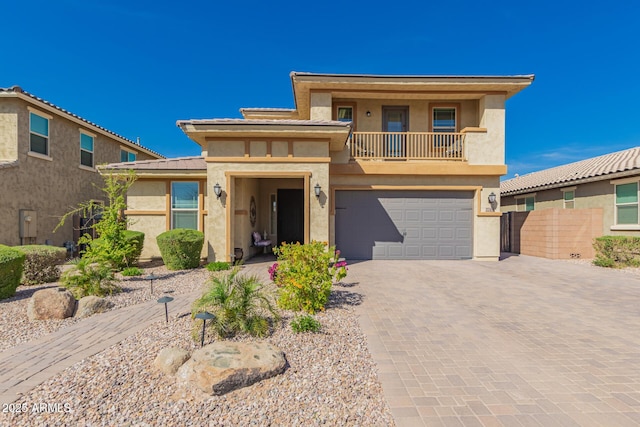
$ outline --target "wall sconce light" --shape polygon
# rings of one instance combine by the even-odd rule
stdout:
[[[318,182],[314,187],[315,194],[316,198],[319,198],[321,193],[321,187]]]
[[[218,182],[217,184],[216,182],[213,189],[215,194],[218,200],[219,199],[220,199],[222,193],[222,189]]]
[[[371,117],[371,112],[369,111],[367,111],[366,114],[367,117]]]
[[[495,202],[496,204],[496,196],[494,192],[491,192],[488,197],[488,199],[489,203],[493,205]]]

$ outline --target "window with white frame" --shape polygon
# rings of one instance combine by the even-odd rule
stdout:
[[[517,211],[533,211],[535,207],[535,197],[533,196],[528,196],[524,197],[521,197],[516,199]]]
[[[564,209],[573,209],[575,205],[575,190],[573,189],[562,190],[563,194],[563,205]]]
[[[81,165],[93,168],[94,166],[94,137],[84,132],[80,132],[80,163]]]
[[[120,154],[121,159],[119,160],[122,162],[131,162],[136,161],[137,154],[134,152],[123,149],[121,149]]]
[[[456,117],[456,107],[434,107],[432,110],[432,131],[439,133],[449,133],[456,132],[457,128]]]
[[[171,182],[171,229],[184,228],[198,230],[198,214],[199,186],[198,182],[181,182]]]
[[[616,220],[616,224],[624,225],[625,224],[638,224],[638,182],[631,182],[633,183],[617,184],[615,188]]]
[[[49,156],[49,119],[30,111],[30,151],[36,153],[43,154],[41,155]]]

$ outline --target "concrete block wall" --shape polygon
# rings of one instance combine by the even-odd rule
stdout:
[[[593,239],[602,235],[603,210],[599,208],[585,209],[564,209],[553,208],[530,212],[520,230],[520,254],[549,258],[550,259],[593,258],[595,254],[592,245]]]

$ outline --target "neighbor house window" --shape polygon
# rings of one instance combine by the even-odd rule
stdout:
[[[638,224],[638,185],[637,181],[632,183],[622,184],[616,185],[615,189],[616,216],[616,224]]]
[[[123,149],[122,148],[120,154],[121,158],[120,161],[123,162],[131,162],[136,161],[136,157],[137,157],[136,153]]]
[[[566,209],[573,209],[575,201],[574,203],[575,194],[574,190],[566,190],[568,191],[563,191],[563,196],[564,206],[562,206]]]
[[[49,119],[34,113],[30,111],[30,151],[44,155],[49,157]]]
[[[526,197],[518,198],[516,199],[517,205],[517,211],[533,211],[535,206],[535,200],[534,196],[528,196]]]
[[[198,230],[198,213],[199,187],[198,182],[172,182],[171,187],[171,229],[184,228]]]
[[[81,165],[93,168],[94,164],[94,137],[83,132],[80,132],[80,163]]]

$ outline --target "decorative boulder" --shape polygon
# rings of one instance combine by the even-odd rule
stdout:
[[[286,365],[284,354],[280,349],[266,342],[245,343],[237,342],[215,342],[195,351],[190,359],[179,368],[176,375],[179,384],[191,384],[207,394],[214,395],[221,395],[282,373]]]
[[[98,313],[102,313],[107,311],[112,308],[114,304],[104,298],[99,297],[95,296],[85,296],[78,301],[78,306],[76,312],[75,317],[81,318],[88,317],[94,314]]]
[[[159,370],[169,375],[174,375],[179,368],[188,360],[190,356],[189,352],[183,349],[175,347],[169,347],[161,350],[154,361],[154,366]]]
[[[27,307],[27,315],[30,320],[64,319],[73,315],[75,307],[76,301],[72,294],[63,287],[43,289],[35,292],[29,301]]]

